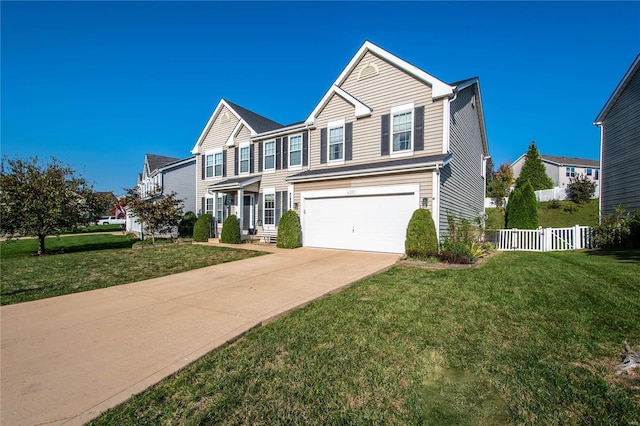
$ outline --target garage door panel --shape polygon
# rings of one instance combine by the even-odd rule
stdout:
[[[364,196],[320,197],[305,199],[304,208],[304,221],[303,238],[305,246],[369,251],[392,252],[400,253],[404,252],[404,242],[407,224],[413,212],[417,207],[417,193],[408,192],[393,194],[375,194]]]

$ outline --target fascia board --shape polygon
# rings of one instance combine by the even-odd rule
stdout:
[[[617,101],[619,97],[629,83],[633,75],[640,70],[640,54],[639,54],[615,89],[603,108],[594,121],[594,125],[601,126],[606,117],[613,106]]]
[[[204,140],[207,134],[215,120],[222,107],[226,105],[226,101],[225,103],[224,100],[221,100],[216,107],[213,112],[208,121],[197,140],[191,152],[193,154],[200,154],[200,146]]]

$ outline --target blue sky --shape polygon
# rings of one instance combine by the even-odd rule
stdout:
[[[120,193],[135,185],[146,153],[186,158],[221,97],[285,124],[305,119],[366,39],[448,83],[479,76],[490,152],[496,165],[514,161],[534,139],[543,154],[599,159],[599,129],[592,123],[640,50],[640,2],[192,2],[1,2],[1,154],[8,157],[56,156],[94,184],[96,190]]]

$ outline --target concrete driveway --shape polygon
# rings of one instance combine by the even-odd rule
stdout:
[[[312,300],[337,290],[357,280],[388,268],[398,260],[399,255],[303,248],[293,250],[269,249],[272,254],[135,283],[37,301],[1,307],[1,392],[1,425],[61,425],[82,424],[152,385],[205,354],[251,329]]]

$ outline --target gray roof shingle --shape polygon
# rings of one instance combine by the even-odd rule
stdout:
[[[246,123],[258,133],[268,132],[269,131],[284,127],[283,125],[267,118],[229,101],[230,100],[225,99],[225,102],[239,114]]]
[[[596,168],[600,167],[599,161],[595,160],[577,158],[573,157],[558,156],[544,155],[540,155],[541,159],[557,164],[561,166],[576,166]]]
[[[147,163],[149,167],[149,171],[150,173],[167,165],[174,162],[180,161],[181,159],[173,157],[170,157],[147,153],[146,155]]]

